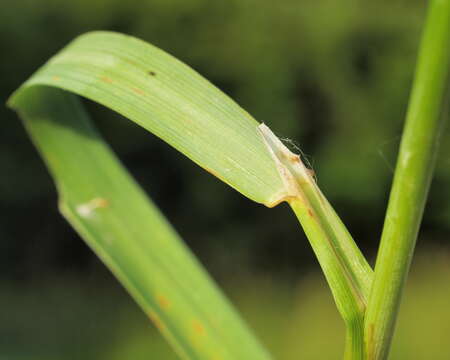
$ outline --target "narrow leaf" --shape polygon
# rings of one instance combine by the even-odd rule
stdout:
[[[257,342],[203,269],[165,219],[128,174],[91,124],[81,104],[75,96],[59,90],[46,87],[32,87],[25,90],[15,103],[29,133],[42,155],[55,179],[60,195],[60,208],[66,218],[122,283],[183,359],[221,359],[225,360],[246,359],[269,359],[269,355]]]
[[[274,164],[257,131],[258,123],[231,99],[192,69],[158,48],[130,36],[108,32],[96,32],[83,35],[76,39],[51,59],[22,86],[26,88],[35,85],[52,86],[67,90],[102,104],[130,119],[164,140],[211,173],[251,199],[269,206],[277,202],[284,190]],[[20,89],[11,101],[12,107],[21,95]]]
[[[258,128],[258,123],[227,96],[190,68],[166,53],[135,38],[111,32],[94,32],[79,37],[51,59],[10,98],[9,105],[17,109],[54,175],[61,197],[62,212],[93,249],[112,270],[182,355],[190,359],[267,359],[267,355],[252,337],[170,227],[121,167],[88,120],[81,106],[73,96],[55,88],[69,91],[102,104],[123,115],[163,139],[198,164],[249,198],[270,207],[287,200],[302,223],[323,268],[343,317],[359,330],[372,275],[370,268],[340,220],[305,169],[301,168],[296,155],[285,152],[280,141],[264,126]]]

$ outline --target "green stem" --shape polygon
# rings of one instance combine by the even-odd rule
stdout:
[[[291,153],[275,135],[271,132],[269,128],[262,124],[259,129],[266,145],[272,156],[281,178],[285,186],[285,191],[279,198],[288,202],[302,226],[324,273],[331,290],[338,309],[345,323],[347,330],[347,337],[345,355],[346,360],[364,360],[364,314],[372,282],[373,272],[342,222],[339,218],[318,187],[310,172],[301,161],[298,155]]]
[[[431,0],[420,48],[416,73],[399,154],[379,251],[376,263],[374,281],[365,318],[365,337],[368,359],[387,359],[403,287],[409,268],[434,167],[442,124],[440,113],[445,91],[449,69],[450,37],[450,0]]]
[[[364,352],[364,318],[362,313],[361,316],[355,319],[355,321],[346,324],[346,338],[345,347],[344,360],[361,360],[365,359]]]
[[[302,199],[293,199],[289,203],[302,226],[323,271],[331,290],[338,309],[344,321],[346,328],[345,360],[363,360],[364,347],[363,338],[363,321],[365,306],[365,297],[354,281],[354,274],[352,274],[351,269],[345,266],[344,255],[339,249],[339,245],[324,225],[326,221],[322,213],[317,210],[316,204],[308,201],[306,197]]]

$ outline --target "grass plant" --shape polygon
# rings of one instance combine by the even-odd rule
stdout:
[[[252,200],[270,207],[286,201],[299,220],[319,261],[347,330],[345,359],[387,359],[401,297],[433,172],[442,123],[440,114],[448,79],[450,50],[450,0],[431,0],[419,52],[417,68],[379,251],[374,272],[370,267],[343,223],[320,190],[313,176],[297,155],[290,152],[265,124],[260,124],[226,95],[192,69],[161,50],[138,39],[112,32],[94,32],[80,36],[54,56],[12,95],[8,104],[16,110],[53,176],[59,193],[61,212],[87,243],[117,277],[182,358],[203,360],[270,359],[270,355],[258,342],[230,304],[168,222],[122,166],[96,129],[77,96],[93,100],[123,115],[162,139],[203,168]]]

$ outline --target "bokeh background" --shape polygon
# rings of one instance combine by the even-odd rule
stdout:
[[[39,0],[0,1],[0,98],[2,102],[47,59],[77,35],[92,30],[114,30],[136,36],[158,46],[189,64],[239,103],[258,120],[266,122],[279,136],[298,146],[317,174],[318,182],[372,263],[376,252],[409,93],[426,2],[415,0],[313,0],[125,0]],[[101,130],[130,171],[159,206],[277,359],[340,359],[343,343],[343,327],[310,247],[291,212],[283,205],[271,210],[254,204],[199,168],[152,135],[111,111],[86,101]],[[57,212],[55,187],[14,113],[0,105],[0,359],[75,359],[175,359],[175,355],[127,294]],[[408,285],[391,359],[450,359],[450,133],[447,127]]]

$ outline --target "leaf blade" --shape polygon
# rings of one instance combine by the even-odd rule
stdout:
[[[265,204],[269,206],[283,196],[283,186],[281,180],[257,130],[258,123],[232,100],[189,67],[161,50],[140,40],[121,34],[106,32],[95,32],[80,36],[45,64],[24,86],[43,85],[58,87],[72,92],[102,104],[123,115],[167,142],[202,167],[254,201]],[[11,97],[13,106],[15,97]]]
[[[164,218],[122,167],[113,154],[90,123],[80,104],[73,95],[48,87],[30,87],[16,103],[19,113],[54,177],[61,197],[60,208],[67,219],[118,278],[170,342],[183,359],[220,359],[229,360],[241,358],[269,359],[267,352],[260,346],[203,269]]]

